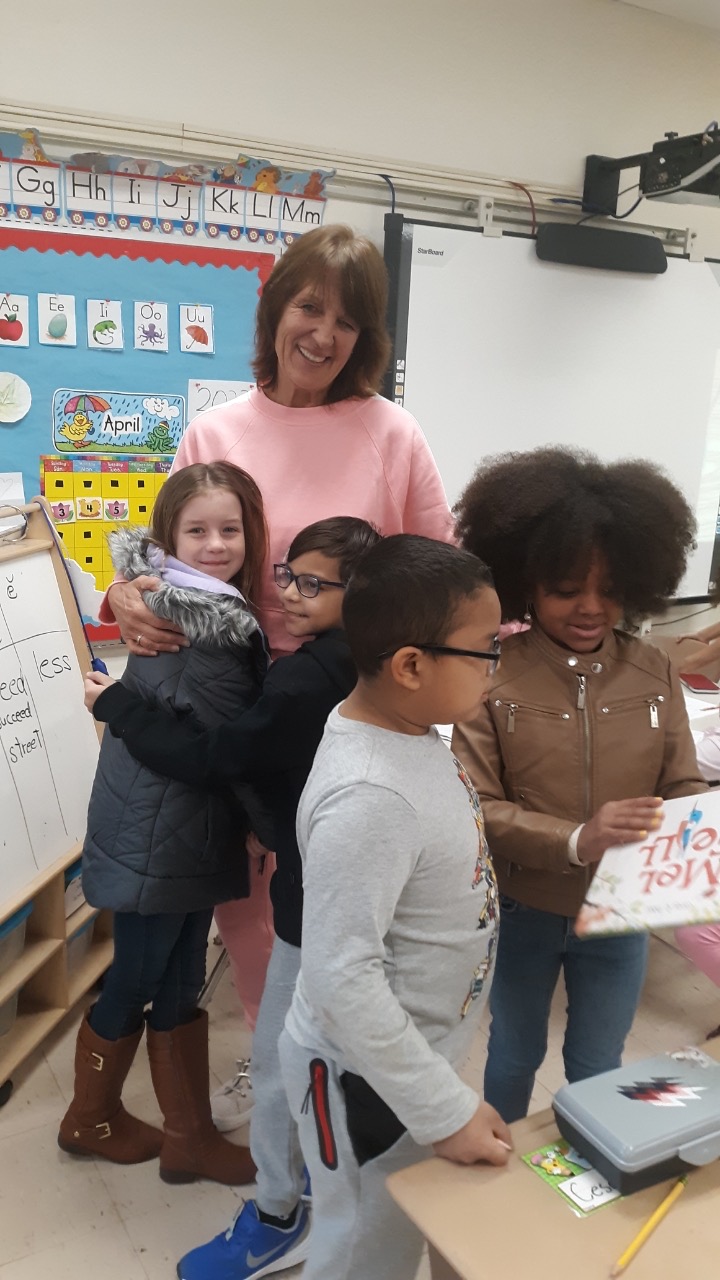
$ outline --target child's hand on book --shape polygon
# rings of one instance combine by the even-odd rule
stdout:
[[[512,1146],[510,1130],[497,1111],[489,1104],[483,1101],[479,1105],[471,1120],[461,1129],[447,1138],[435,1143],[434,1148],[436,1155],[459,1164],[472,1164],[482,1161],[495,1165],[507,1164]]]
[[[577,843],[577,856],[583,864],[599,861],[606,849],[615,846],[645,839],[650,831],[659,827],[662,816],[662,798],[647,796],[612,802],[606,802],[580,830]]]

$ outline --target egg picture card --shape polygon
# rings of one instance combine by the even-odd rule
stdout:
[[[580,936],[616,934],[720,921],[720,789],[712,789],[706,793],[664,801],[659,826],[641,841],[607,849],[601,858],[575,924],[575,931]]]
[[[40,293],[38,297],[38,339],[40,344],[47,345],[73,347],[77,345],[75,296],[71,295]]]
[[[191,305],[180,304],[180,348],[182,352],[196,354],[211,355],[215,352],[214,337],[213,306],[195,304]]]
[[[29,300],[27,296],[8,293],[0,293],[0,346],[29,347]]]
[[[124,346],[122,315],[122,305],[120,301],[112,300],[87,299],[87,337],[88,347],[93,350],[122,351]]]

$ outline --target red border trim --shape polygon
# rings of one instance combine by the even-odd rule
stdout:
[[[61,253],[70,253],[79,256],[90,254],[98,258],[105,256],[117,259],[125,257],[135,260],[144,259],[151,262],[160,260],[169,263],[192,264],[203,266],[226,267],[258,271],[261,285],[265,284],[275,263],[275,256],[267,253],[253,253],[239,249],[229,249],[163,240],[156,243],[128,238],[113,238],[88,235],[76,235],[39,229],[13,228],[1,227],[0,232],[0,249],[11,247],[24,251],[32,249],[42,253],[52,250]]]

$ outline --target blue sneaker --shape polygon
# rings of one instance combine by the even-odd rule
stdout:
[[[259,1218],[255,1200],[245,1202],[229,1229],[206,1244],[191,1251],[182,1258],[177,1266],[178,1280],[257,1280],[298,1264],[307,1258],[310,1226],[310,1215],[303,1201],[298,1206],[294,1225],[286,1230],[263,1223]]]
[[[311,1178],[307,1166],[303,1166],[304,1186],[301,1195],[302,1201],[309,1205],[312,1203],[312,1191]],[[718,1034],[720,1034],[720,1028],[718,1028]]]

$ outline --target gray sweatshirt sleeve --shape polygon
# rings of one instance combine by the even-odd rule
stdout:
[[[458,1131],[471,1119],[480,1101],[475,1091],[462,1082],[449,1062],[433,1049],[400,1004],[385,974],[386,945],[405,887],[417,865],[422,848],[422,836],[414,809],[397,792],[365,783],[338,791],[314,809],[308,833],[304,870],[305,901],[302,943],[302,982],[321,1031],[386,1102],[420,1145],[432,1144]],[[418,945],[418,965],[432,964],[433,949]],[[428,904],[428,941],[432,933],[432,904]],[[419,971],[417,980],[426,985],[431,975]]]

